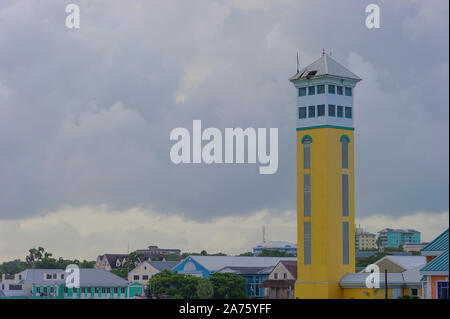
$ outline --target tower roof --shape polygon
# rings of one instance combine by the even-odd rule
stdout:
[[[356,75],[330,57],[327,53],[323,52],[321,57],[306,67],[298,71],[295,75],[290,78],[289,77],[289,81],[293,81],[309,79],[328,75],[341,78],[354,79],[352,80],[360,81],[361,79]]]

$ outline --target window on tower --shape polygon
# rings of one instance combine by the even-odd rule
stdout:
[[[337,116],[336,115],[336,106],[334,105],[329,104],[328,107],[328,116],[333,117]]]
[[[337,109],[337,117],[341,117],[342,119],[343,115],[343,106],[339,106],[338,104]]]
[[[337,86],[337,94],[339,95],[343,95],[343,87],[341,86]]]
[[[303,145],[303,168],[306,169],[310,169],[311,167],[311,161],[310,147],[312,140],[309,136],[305,136],[302,141]]]
[[[315,93],[315,86],[312,86],[308,87],[308,95],[314,95]]]
[[[303,183],[304,181],[304,216],[306,217],[310,217],[311,215],[311,175],[309,174],[304,174]]]
[[[352,88],[348,87],[345,87],[345,96],[352,96]]]
[[[328,93],[330,94],[334,94],[336,93],[335,89],[335,85],[328,85]]]
[[[348,169],[348,146],[349,140],[347,136],[345,135],[341,137],[341,143],[342,161],[342,168],[344,169]]]
[[[311,222],[304,222],[304,264],[311,264]]]
[[[317,94],[324,94],[325,92],[325,85],[318,85],[317,88]]]
[[[299,88],[298,91],[298,95],[301,96],[306,96],[306,87],[301,87],[303,88]]]
[[[315,106],[309,106],[308,109],[308,116],[309,118],[314,117],[315,117]]]
[[[342,226],[343,231],[342,232],[343,236],[342,240],[343,246],[343,264],[349,264],[349,223],[347,222],[343,222]]]
[[[317,115],[320,116],[325,116],[325,105],[318,105],[317,108]]]
[[[305,107],[299,107],[299,119],[302,119],[307,117],[307,108]]]
[[[345,107],[345,118],[352,118],[352,108],[350,107]]]
[[[349,215],[349,203],[348,184],[348,175],[343,173],[342,178],[342,214],[344,217],[348,217]]]

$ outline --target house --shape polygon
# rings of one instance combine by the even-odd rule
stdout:
[[[342,299],[384,299],[386,294],[385,275],[384,273],[371,273],[363,272],[361,273],[352,274],[348,273],[342,278],[339,283],[342,290]],[[387,285],[388,299],[397,299],[404,296],[419,296],[421,292],[421,288],[419,268],[417,268],[401,273],[388,273],[386,277],[387,281]],[[378,276],[379,288],[367,288],[368,276]]]
[[[258,289],[258,285],[266,279],[272,270],[278,263],[281,260],[296,261],[296,257],[260,257],[238,256],[189,256],[172,269],[172,271],[184,274],[188,274],[200,277],[207,278],[216,272],[231,272],[242,276],[247,279],[247,290],[250,296],[256,298],[263,297],[265,292],[261,289]]]
[[[164,270],[171,270],[180,263],[177,261],[155,261],[147,260],[137,265],[133,270],[128,273],[128,281],[134,283],[139,283],[145,286],[147,285],[149,279],[153,277],[156,274]]]
[[[3,276],[0,288],[3,295],[7,297],[38,298],[79,299],[128,299],[144,294],[143,287],[140,283],[129,283],[125,280],[104,269],[89,269],[81,268],[79,275],[80,282],[78,288],[72,288],[66,287],[66,281],[68,274],[65,270],[57,269],[28,269],[14,275]]]
[[[407,244],[403,245],[403,250],[407,252],[419,252],[429,243],[421,243],[419,244]]]
[[[228,266],[216,271],[219,273],[231,273],[239,275],[243,277],[247,280],[247,296],[250,298],[261,298],[266,297],[264,289],[259,287],[261,283],[265,281],[273,269],[273,266],[265,267],[244,267]]]
[[[426,265],[421,268],[420,272],[422,276],[423,298],[426,299],[449,299],[449,229],[448,229],[427,245],[421,250],[421,254],[426,258]]]
[[[96,269],[104,269],[110,271],[121,267],[125,264],[129,257],[129,255],[127,254],[106,254],[102,255],[98,255],[95,266]]]
[[[289,242],[279,241],[270,241],[261,244],[253,248],[253,254],[254,256],[258,256],[262,254],[263,250],[276,251],[285,252],[283,253],[290,254],[296,256],[297,254],[297,245]]]
[[[291,261],[281,260],[274,268],[267,278],[263,283],[259,285],[259,288],[264,288],[266,291],[265,295],[269,298],[274,299],[294,299],[294,289],[295,283],[297,279],[297,261]]]

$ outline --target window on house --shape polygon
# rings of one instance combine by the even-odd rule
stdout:
[[[53,279],[57,279],[57,274],[53,274]]]
[[[345,118],[352,118],[352,108],[350,107],[345,107]]]
[[[413,288],[410,290],[410,294],[413,296],[418,296],[418,289],[417,288]]]
[[[325,116],[325,105],[319,105],[318,104],[317,109],[318,116]]]
[[[315,93],[315,86],[312,86],[308,87],[308,95],[314,95]]]
[[[334,105],[329,104],[328,107],[328,116],[333,117],[337,116],[336,115],[336,106]]]
[[[135,280],[139,280],[139,278],[140,280],[139,275],[134,275],[133,278]]]
[[[121,289],[121,293],[124,294],[125,293],[125,289],[123,286]]]
[[[284,273],[283,275],[284,279],[287,279],[287,273]]]
[[[325,85],[318,85],[317,88],[317,94],[321,94],[325,93]]]
[[[335,85],[328,85],[328,93],[331,94],[335,94],[336,90],[335,89]]]
[[[278,273],[274,273],[274,279],[278,279]]]
[[[117,294],[118,293],[118,289],[116,286],[114,289],[114,293]]]
[[[345,217],[349,216],[349,203],[348,184],[348,176],[347,174],[343,174],[342,177],[342,215]]]
[[[68,294],[66,293],[68,293],[68,288],[66,287],[64,287],[64,293]]]
[[[78,291],[76,287],[73,288],[73,293],[77,293],[77,291]]]
[[[301,87],[303,88],[299,88],[298,91],[298,95],[301,96],[306,96],[306,87]]]
[[[315,106],[309,106],[308,109],[308,116],[309,118],[314,117],[315,117]]]
[[[348,87],[345,87],[345,96],[352,96],[352,88]]]
[[[349,223],[347,222],[343,222],[343,264],[349,264]]]
[[[337,86],[337,94],[339,95],[343,95],[343,87],[341,86]]]
[[[142,278],[144,280],[148,280],[149,278],[149,276],[147,275],[143,275]]]
[[[307,217],[311,216],[311,175],[309,174],[304,174],[304,216],[308,216]]]
[[[305,107],[299,107],[299,119],[302,119],[307,117],[307,108]]]
[[[61,279],[64,279],[65,278],[64,274],[61,274]]]
[[[343,116],[343,106],[339,106],[338,104],[337,109],[337,117],[338,117],[342,118]]]
[[[311,222],[304,222],[304,264],[311,264]]]

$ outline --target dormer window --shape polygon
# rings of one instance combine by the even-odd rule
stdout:
[[[331,94],[335,94],[336,92],[335,85],[328,85],[328,93]]]
[[[317,94],[324,94],[325,92],[325,85],[318,85],[317,88]]]
[[[345,96],[352,96],[352,88],[348,87],[345,87]]]
[[[337,86],[337,94],[339,95],[343,95],[343,87],[341,86]]]
[[[301,87],[303,88],[299,88],[298,91],[298,95],[301,96],[306,96],[306,87]]]
[[[311,86],[309,87],[308,88],[308,95],[315,95],[315,86]]]

